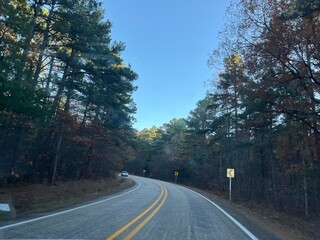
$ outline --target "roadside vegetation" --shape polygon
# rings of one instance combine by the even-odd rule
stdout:
[[[12,211],[8,212],[0,212],[0,218],[1,220],[13,218],[20,218],[28,216],[35,216],[38,214],[42,214],[55,211],[59,211],[79,204],[83,205],[92,201],[96,201],[110,195],[134,186],[134,181],[127,178],[115,177],[117,178],[99,179],[95,180],[91,179],[84,179],[72,181],[57,181],[54,186],[49,186],[45,184],[22,184],[10,185],[3,189],[1,189],[0,196],[0,201],[8,203]]]
[[[0,6],[0,157],[0,184],[4,186],[16,183],[46,183],[53,186],[57,180],[67,181],[87,178],[92,179],[113,176],[112,172],[121,170],[123,163],[133,155],[129,137],[133,135],[132,122],[132,115],[135,111],[135,106],[132,100],[132,94],[135,90],[133,83],[138,75],[121,60],[121,53],[125,48],[124,43],[111,41],[111,23],[104,19],[104,10],[97,0],[3,0]]]
[[[299,216],[311,217],[320,216],[320,145],[319,141],[320,131],[319,109],[320,97],[320,56],[320,2],[307,0],[287,1],[251,0],[239,0],[232,3],[228,10],[225,26],[220,35],[220,47],[212,52],[208,64],[218,70],[219,74],[213,79],[211,87],[204,99],[200,100],[187,119],[174,119],[163,126],[139,131],[137,135],[137,151],[136,162],[129,167],[133,171],[142,175],[143,168],[147,176],[174,181],[174,172],[179,171],[178,182],[225,193],[228,189],[227,168],[234,168],[233,191],[234,200],[241,200],[252,204],[262,203],[280,212],[285,212]]]

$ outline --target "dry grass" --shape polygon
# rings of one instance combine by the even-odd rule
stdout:
[[[13,212],[10,213],[1,212],[0,218],[13,218],[31,214],[45,212],[61,208],[91,200],[117,192],[133,186],[134,182],[131,179],[115,178],[113,179],[87,180],[83,180],[66,182],[59,182],[55,185],[51,187],[44,184],[21,185],[21,184],[0,189],[0,203],[9,203]]]

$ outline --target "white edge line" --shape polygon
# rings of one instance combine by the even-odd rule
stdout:
[[[33,222],[45,219],[56,216],[60,215],[77,210],[91,206],[114,199],[132,192],[138,189],[141,185],[141,183],[137,180],[133,180],[136,181],[138,184],[138,186],[133,189],[130,190],[121,194],[115,196],[102,200],[88,204],[74,208],[48,215],[32,219],[23,221],[17,223],[11,224],[4,226],[0,227],[0,231],[6,229]]]
[[[215,203],[206,197],[202,195],[197,192],[190,189],[188,189],[203,198],[213,205],[219,210],[226,216],[234,223],[244,232],[253,240],[258,240],[258,238],[254,235],[246,228],[239,222],[233,217],[224,210],[219,206]]]
[[[218,205],[206,197],[195,191],[188,188],[182,186],[176,185],[177,186],[184,188],[198,195],[209,202],[210,203],[214,206],[219,210],[228,218],[235,224],[245,233],[253,240],[260,240],[252,233],[239,222],[233,217],[224,210]],[[163,182],[161,180],[157,180],[155,181],[159,181]]]

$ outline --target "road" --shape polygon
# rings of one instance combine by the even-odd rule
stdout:
[[[209,200],[189,189],[173,184],[150,179],[132,176],[136,183],[134,187],[126,191],[108,197],[99,201],[69,209],[65,211],[53,213],[37,218],[27,220],[0,227],[0,239],[121,239],[208,239],[258,239],[239,223]]]

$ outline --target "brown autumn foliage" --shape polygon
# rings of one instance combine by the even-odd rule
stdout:
[[[235,168],[235,177],[232,181],[233,191],[233,200],[255,203],[263,203],[279,211],[283,211],[300,216],[317,217],[320,212],[320,140],[320,97],[319,93],[320,73],[320,60],[319,56],[320,46],[320,1],[299,0],[295,1],[253,0],[234,0],[228,10],[226,24],[220,36],[221,46],[213,51],[208,63],[220,71],[213,82],[213,88],[203,100],[199,101],[196,108],[184,122],[184,128],[177,128],[177,122],[173,121],[159,128],[151,143],[140,138],[143,143],[138,152],[145,161],[144,166],[149,176],[174,181],[173,171],[179,170],[178,182],[224,192],[228,191],[228,180],[226,176],[226,168]]]

